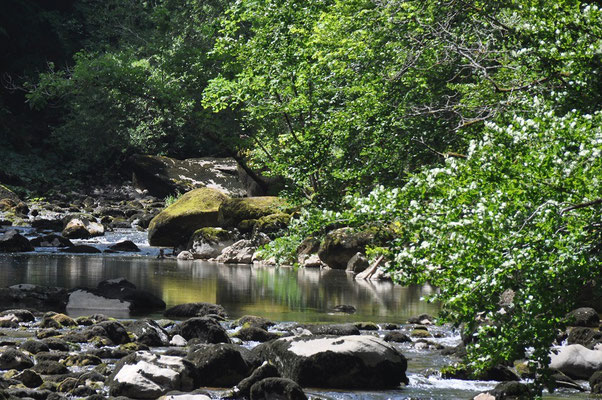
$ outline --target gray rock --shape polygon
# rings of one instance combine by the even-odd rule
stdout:
[[[574,310],[567,314],[566,319],[569,325],[569,326],[584,327],[598,327],[600,323],[600,318],[597,312],[593,308],[587,307],[583,307]]]
[[[273,377],[264,379],[256,383],[251,387],[250,394],[250,400],[257,400],[280,399],[283,400],[307,400],[307,397],[300,386],[295,382],[289,379]]]
[[[126,240],[114,244],[110,246],[109,245],[109,249],[116,251],[123,252],[140,252],[140,248],[133,242],[130,240]]]
[[[194,369],[190,362],[179,357],[160,355],[155,355],[149,352],[136,352],[120,361],[108,381],[110,396],[122,396],[139,399],[155,399],[173,390],[190,391],[194,388]]]
[[[191,261],[195,259],[194,258],[193,254],[189,251],[182,251],[177,255],[177,259],[180,260],[187,260]]]
[[[355,232],[350,228],[341,228],[332,231],[327,234],[322,243],[318,252],[319,257],[325,264],[334,269],[346,269],[349,261],[353,256],[359,252],[364,253],[367,245],[373,240],[373,236],[369,233],[365,232]]]
[[[347,265],[346,272],[353,273],[357,274],[362,272],[369,267],[369,263],[366,257],[362,253],[358,252],[348,261]]]
[[[270,340],[276,339],[281,336],[277,334],[258,327],[244,327],[234,334],[233,336],[244,341],[266,342]]]
[[[35,250],[31,244],[28,239],[23,236],[16,230],[11,230],[1,235],[0,236],[0,252],[27,252]]]
[[[602,350],[591,350],[579,344],[573,344],[567,346],[561,347],[557,353],[551,353],[551,361],[549,367],[559,370],[568,376],[575,379],[589,379],[595,371],[602,370]]]
[[[86,239],[92,237],[100,236],[104,235],[104,226],[96,222],[83,217],[72,217],[67,223],[64,228],[62,232],[62,236],[69,239]]]
[[[82,254],[92,254],[101,253],[101,251],[97,248],[93,246],[85,245],[73,245],[75,246],[68,247],[62,250],[62,251],[67,253]]]
[[[216,261],[224,263],[234,263],[251,264],[253,260],[253,255],[257,249],[257,247],[254,242],[250,240],[243,239],[238,241],[232,245],[227,247],[223,249],[222,253],[217,257]]]
[[[7,370],[11,369],[22,370],[33,367],[34,363],[31,359],[23,353],[14,349],[10,348],[5,350],[0,353],[0,370]]]
[[[194,346],[190,349],[186,359],[191,361],[197,370],[195,381],[195,386],[226,387],[231,387],[237,384],[251,373],[251,367],[244,358],[240,347],[232,344],[225,344],[211,344]]]
[[[197,339],[204,343],[230,343],[230,340],[226,331],[218,322],[211,318],[205,317],[194,317],[183,322],[174,329],[173,333],[178,334],[185,338],[186,340]]]
[[[407,384],[408,380],[405,374],[407,367],[407,362],[404,356],[394,347],[381,339],[372,336],[310,337],[287,337],[259,345],[252,351],[264,360],[273,363],[277,368],[281,376],[291,379],[302,386],[347,389],[355,388],[372,389],[397,388],[402,382]]]
[[[251,387],[256,383],[264,379],[272,377],[280,377],[278,371],[274,365],[264,362],[263,364],[254,370],[252,374],[248,377],[239,382],[233,390],[233,394],[232,397],[237,398],[246,398],[250,397]]]
[[[193,254],[195,259],[208,259],[218,257],[225,248],[231,246],[235,242],[236,235],[229,231],[219,228],[209,227],[197,230],[192,236],[187,247]]]
[[[126,330],[133,333],[136,337],[136,342],[144,344],[151,347],[165,346],[169,344],[169,337],[166,331],[154,321],[149,319],[144,320],[139,320],[126,324]]]
[[[31,388],[35,388],[40,386],[43,382],[42,378],[35,372],[29,369],[27,369],[14,376],[13,379],[22,382],[26,387]]]

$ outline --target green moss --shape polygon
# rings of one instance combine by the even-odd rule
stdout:
[[[218,216],[218,211],[222,203],[228,199],[228,196],[217,190],[208,188],[199,188],[191,191],[183,195],[181,198],[158,214],[149,224],[149,241],[152,246],[176,246],[182,244],[186,244],[194,232],[199,229],[205,227],[217,226]]]
[[[207,227],[196,230],[193,235],[193,239],[202,240],[209,243],[217,243],[227,241],[232,239],[232,234],[228,231],[221,228],[210,227]]]
[[[281,198],[270,196],[264,196],[260,197],[233,198],[226,201],[222,204],[219,210],[219,224],[223,227],[237,227],[242,221],[247,220],[258,219],[265,216],[283,212],[280,210],[287,207],[286,202]]]
[[[255,225],[255,229],[260,232],[269,233],[275,233],[287,227],[291,217],[289,214],[281,213],[277,213],[265,216],[258,219]]]
[[[441,376],[444,379],[462,379],[464,380],[469,379],[472,374],[469,368],[464,364],[459,363],[457,364],[451,365],[440,368]]]

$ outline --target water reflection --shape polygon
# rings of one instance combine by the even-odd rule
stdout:
[[[123,276],[136,284],[139,288],[150,291],[162,298],[170,306],[188,302],[204,301],[223,305],[231,317],[253,314],[281,321],[356,321],[403,322],[410,316],[426,312],[436,315],[438,306],[419,301],[421,296],[430,293],[431,289],[427,287],[400,287],[388,282],[357,282],[344,271],[261,267],[244,265],[227,265],[196,261],[158,260],[146,257],[81,256],[40,254],[0,255],[0,287],[23,283],[72,288],[80,286],[93,287],[102,280]],[[352,315],[336,315],[328,312],[338,304],[349,304],[357,307],[357,313]]]

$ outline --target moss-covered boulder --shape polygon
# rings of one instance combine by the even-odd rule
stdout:
[[[255,231],[265,233],[269,235],[274,234],[286,228],[290,222],[291,216],[285,213],[275,213],[259,218],[256,222],[254,227]]]
[[[258,197],[234,198],[229,199],[222,204],[219,210],[219,219],[218,217],[219,226],[226,228],[238,228],[239,224],[246,220],[256,220],[274,214],[279,214],[287,207],[286,203],[283,199],[273,196],[260,196]]]
[[[190,238],[195,231],[201,228],[206,227],[217,226],[218,222],[218,213],[221,205],[230,198],[218,190],[207,188],[199,188],[191,191],[185,194],[178,200],[162,211],[150,221],[148,232],[149,242],[151,246],[166,246],[173,247],[187,244]]]
[[[349,261],[357,252],[364,253],[367,245],[371,243],[374,239],[374,232],[366,231],[355,232],[352,228],[341,228],[329,232],[321,243],[318,253],[319,258],[327,265],[334,269],[346,269]]]
[[[16,203],[18,203],[21,201],[17,195],[11,190],[7,187],[1,184],[0,185],[0,200],[7,199],[8,199]]]

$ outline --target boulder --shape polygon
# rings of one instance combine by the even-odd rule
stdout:
[[[496,400],[498,399],[529,400],[535,397],[530,393],[529,387],[525,384],[518,382],[512,381],[514,382],[502,382],[495,386],[495,388],[490,391],[490,394],[493,395]]]
[[[231,387],[237,384],[251,373],[251,367],[244,358],[239,347],[235,345],[222,343],[220,344],[211,344],[194,346],[190,349],[186,359],[190,361],[195,367],[196,371],[195,386],[226,387]]]
[[[76,216],[68,220],[62,232],[62,236],[71,239],[86,239],[92,237],[100,236],[104,235],[104,226],[94,221],[89,220],[88,218],[80,217]]]
[[[193,233],[187,246],[191,251],[196,259],[206,259],[218,257],[224,248],[232,245],[235,241],[236,235],[229,231],[220,228],[206,227],[198,230]]]
[[[320,247],[320,242],[317,238],[310,237],[303,240],[296,250],[297,257],[299,265],[303,265],[304,261],[312,255],[317,254]]]
[[[581,326],[570,329],[567,339],[568,344],[581,344],[589,349],[593,349],[597,344],[602,342],[602,334],[599,330]]]
[[[281,376],[291,379],[304,387],[315,387],[349,389],[357,388],[368,389],[375,389],[396,388],[402,383],[409,384],[405,373],[407,366],[407,360],[396,348],[381,339],[371,336],[310,337],[289,337],[278,339],[258,346],[253,350],[261,359],[275,364]]]
[[[173,334],[178,334],[187,340],[196,339],[200,340],[203,343],[230,343],[230,340],[226,331],[216,320],[206,317],[197,317],[186,320],[179,325],[173,330]]]
[[[368,232],[356,232],[350,228],[341,228],[332,231],[327,234],[320,246],[318,253],[319,257],[325,264],[334,269],[346,269],[349,261],[357,252],[364,253],[367,245],[373,240],[373,235]]]
[[[39,374],[29,369],[26,369],[12,378],[20,382],[24,385],[29,388],[35,388],[40,386],[43,382],[43,381]]]
[[[596,394],[602,394],[602,371],[596,371],[589,379],[589,384],[591,389],[591,393]]]
[[[101,250],[93,246],[87,245],[75,245],[73,246],[64,248],[62,251],[66,253],[79,254],[96,254],[101,253]]]
[[[126,324],[126,330],[133,333],[136,337],[136,342],[146,345],[150,347],[165,346],[169,344],[169,337],[166,331],[154,321],[149,319],[144,320],[139,320]]]
[[[0,352],[0,370],[8,370],[12,369],[21,370],[27,369],[33,367],[34,363],[28,356],[21,352],[11,348],[9,348]]]
[[[232,245],[227,247],[223,249],[221,254],[216,259],[216,261],[224,263],[232,263],[251,264],[253,261],[253,256],[258,247],[255,244],[252,240],[243,239],[238,241]]]
[[[194,369],[190,362],[179,357],[162,355],[155,355],[149,352],[136,352],[120,361],[108,381],[110,396],[122,396],[139,399],[155,399],[173,390],[190,391],[194,388]]]
[[[363,254],[358,252],[347,262],[346,272],[353,273],[357,274],[362,272],[369,267],[369,262]]]
[[[20,309],[15,309],[11,310],[7,310],[0,312],[0,317],[9,316],[17,318],[17,322],[31,322],[35,321],[35,318],[32,312],[28,310]]]
[[[108,247],[110,249],[114,251],[125,252],[140,252],[140,248],[133,242],[130,240],[126,240],[114,244]]]
[[[50,350],[49,346],[45,343],[41,341],[37,340],[27,340],[21,344],[19,348],[20,348],[20,350],[26,351],[32,354],[37,354],[41,352],[49,352]]]
[[[182,318],[203,317],[211,315],[216,315],[222,318],[226,318],[227,316],[225,309],[220,305],[209,303],[199,302],[197,303],[187,303],[178,305],[168,309],[164,312],[164,316],[168,318]]]
[[[247,195],[247,190],[244,183],[245,179],[250,179],[238,166],[237,162],[232,158],[199,158],[180,160],[167,157],[146,155],[135,155],[128,159],[127,165],[133,176],[133,181],[136,187],[147,190],[149,194],[159,198],[164,198],[169,195],[173,195],[178,192],[182,193],[194,189],[206,187],[218,190],[232,196],[238,197]]]
[[[587,307],[582,307],[577,309],[576,309],[567,314],[566,319],[569,326],[582,327],[593,327],[597,328],[600,324],[600,318],[597,312],[593,308]]]
[[[11,200],[14,202],[20,202],[20,200],[18,196],[11,190],[7,187],[1,184],[0,185],[0,200],[7,199]]]
[[[238,228],[243,221],[257,220],[270,215],[282,213],[282,209],[287,207],[286,203],[283,199],[273,196],[259,196],[257,197],[231,198],[221,204],[219,210],[218,225],[224,228]]]
[[[245,341],[266,342],[281,337],[277,334],[258,327],[243,327],[232,336]]]
[[[257,400],[279,399],[283,400],[307,400],[307,397],[300,386],[295,382],[289,379],[283,378],[273,377],[261,380],[253,385],[250,390],[250,400]]]
[[[233,326],[239,326],[244,328],[247,327],[257,327],[266,330],[276,324],[274,322],[263,317],[256,316],[252,315],[246,315],[233,322]]]
[[[217,190],[208,188],[202,188],[193,190],[185,194],[178,200],[162,211],[150,221],[148,235],[150,245],[155,246],[163,246],[174,247],[187,244],[190,238],[195,231],[201,228],[206,227],[216,226],[218,219],[218,211],[222,203],[228,199],[228,196]]]
[[[411,338],[409,336],[402,332],[398,331],[392,331],[394,332],[390,332],[385,335],[384,340],[388,342],[394,342],[399,343],[412,342]]]
[[[255,222],[254,227],[254,232],[262,232],[269,235],[274,235],[278,233],[287,228],[291,218],[289,214],[280,212],[272,214],[261,217]]]
[[[23,236],[16,230],[10,230],[0,236],[0,252],[25,252],[32,251],[35,249],[31,244],[28,239]]]
[[[321,268],[325,266],[325,265],[322,261],[317,254],[313,254],[307,257],[302,257],[304,258],[301,264],[304,268]]]
[[[549,367],[559,370],[568,376],[575,379],[589,379],[595,371],[602,370],[602,350],[591,350],[579,344],[571,344],[573,345],[564,346],[559,349],[557,353],[551,352],[551,361]]]
[[[249,398],[250,396],[251,387],[256,383],[264,379],[272,377],[280,377],[278,371],[274,365],[265,362],[253,371],[251,375],[239,382],[233,389],[232,393],[232,397],[237,398]]]
[[[30,241],[31,244],[36,247],[72,247],[73,243],[68,239],[60,235],[54,234],[50,234],[52,235],[47,235],[35,238]]]
[[[185,260],[190,261],[194,260],[194,257],[192,253],[188,251],[183,251],[179,253],[176,258],[179,260]]]

